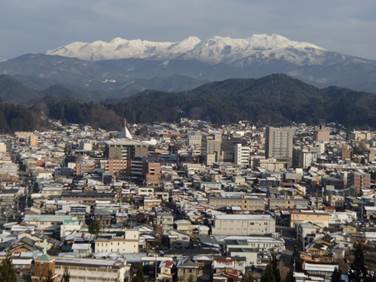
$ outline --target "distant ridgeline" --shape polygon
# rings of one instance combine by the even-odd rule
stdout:
[[[280,74],[274,74],[258,79],[232,79],[205,84],[194,89],[181,92],[165,92],[149,90],[127,97],[97,101],[79,96],[77,90],[70,90],[68,86],[51,86],[44,90],[35,90],[25,86],[14,77],[4,75],[0,77],[0,132],[11,132],[17,130],[30,130],[47,126],[47,119],[55,119],[67,123],[87,124],[106,129],[120,129],[123,125],[123,117],[130,122],[177,121],[182,117],[205,120],[217,123],[235,122],[239,120],[249,120],[265,124],[287,124],[293,122],[318,123],[323,121],[340,123],[346,126],[376,127],[376,95],[337,87],[331,87],[320,89],[288,76]]]

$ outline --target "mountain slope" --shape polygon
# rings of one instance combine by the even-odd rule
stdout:
[[[331,87],[320,89],[282,74],[275,74],[257,79],[231,79],[217,82],[209,83],[189,91],[175,92],[145,91],[136,95],[105,103],[86,102],[72,97],[70,90],[60,86],[53,86],[42,92],[42,97],[34,101],[30,107],[0,103],[0,132],[6,132],[39,128],[45,124],[44,117],[60,120],[66,123],[90,124],[95,127],[110,129],[121,129],[124,116],[131,122],[177,121],[182,117],[205,120],[217,123],[235,122],[239,120],[250,120],[258,124],[284,125],[295,122],[317,123],[322,122],[336,122],[351,127],[376,127],[376,95],[337,87]]]
[[[117,94],[120,96],[128,96],[147,89],[154,89],[164,91],[179,91],[191,89],[207,81],[202,78],[194,78],[188,75],[180,74],[176,74],[175,70],[164,72],[160,71],[161,63],[157,61],[128,60],[91,62],[70,58],[37,54],[28,54],[4,62],[0,62],[0,74],[10,75],[29,87],[39,90],[55,85],[60,85],[72,90],[84,98],[90,98],[97,100],[111,98],[116,98]],[[197,67],[192,72],[197,73]],[[191,70],[188,66],[187,71]]]
[[[136,78],[149,78],[153,76],[162,76],[180,74],[206,80],[220,80],[234,77],[238,78],[261,77],[273,73],[284,73],[320,87],[333,85],[365,91],[376,91],[376,62],[374,61],[330,51],[310,43],[294,41],[277,34],[256,34],[246,38],[235,38],[215,36],[206,40],[201,40],[196,37],[190,37],[179,42],[157,42],[117,38],[109,42],[97,41],[91,43],[77,42],[48,52],[47,54],[78,58],[90,61],[97,61],[101,67],[106,66],[117,73],[123,74],[123,78],[117,76],[112,73],[113,79]]]
[[[333,87],[320,90],[320,89],[282,74],[274,74],[256,80],[252,79],[246,80],[229,80],[207,84],[186,93],[177,93],[149,92],[125,99],[121,102],[108,106],[120,115],[134,122],[171,121],[175,121],[182,117],[207,120],[217,123],[235,122],[242,119],[269,124],[284,124],[294,122],[318,123],[324,121],[342,123],[348,126],[376,126],[376,120],[376,95]]]
[[[0,75],[0,99],[3,101],[17,103],[25,103],[29,101],[38,97],[39,97],[39,93],[36,91],[25,86],[21,83],[12,77],[7,75]]]
[[[15,131],[27,131],[36,129],[42,127],[46,125],[44,120],[40,113],[34,111],[25,106],[17,105],[6,103],[0,102],[0,133],[11,133]]]

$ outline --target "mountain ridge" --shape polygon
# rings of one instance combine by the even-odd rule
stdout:
[[[341,123],[347,126],[376,126],[376,94],[361,92],[336,87],[320,89],[283,74],[273,74],[259,79],[229,80],[210,83],[184,93],[147,92],[121,100],[108,106],[120,115],[126,117],[130,122],[176,121],[183,117],[206,120],[216,123],[222,123],[235,122],[241,120],[248,120],[265,124],[281,125],[296,122],[319,123],[323,121]]]
[[[86,99],[74,99],[75,92],[62,86],[56,85],[41,91],[40,97],[32,100],[27,104],[17,105],[0,101],[0,131],[5,132],[27,128],[33,130],[45,125],[48,118],[68,123],[88,124],[93,126],[112,130],[121,129],[124,117],[131,122],[138,123],[159,121],[170,122],[178,122],[182,117],[205,120],[219,124],[235,122],[242,120],[249,120],[257,124],[282,125],[305,122],[311,124],[326,122],[334,122],[342,124],[348,127],[376,127],[376,95],[338,87],[318,88],[283,74],[273,74],[257,79],[230,79],[222,81],[208,83],[188,91],[178,92],[167,92],[147,90],[133,96],[102,102],[94,102]]]
[[[117,37],[107,42],[102,40],[91,42],[74,42],[59,48],[47,51],[47,55],[56,55],[93,61],[119,59],[155,59],[159,60],[172,59],[192,59],[208,63],[231,63],[251,57],[259,58],[260,56],[265,58],[272,56],[285,59],[290,62],[297,63],[302,63],[296,59],[303,60],[292,54],[297,50],[301,52],[300,56],[304,56],[304,60],[315,64],[314,56],[319,56],[325,49],[311,43],[295,41],[291,40],[286,37],[276,34],[254,34],[246,38],[235,38],[219,36],[215,36],[206,40],[202,40],[195,36],[191,36],[180,41],[175,42],[165,41],[153,41],[137,39],[133,40]]]
[[[319,87],[325,87],[333,85],[363,91],[376,92],[376,61],[346,55],[326,50],[305,48],[301,50],[293,49],[284,49],[277,54],[269,56],[254,55],[237,58],[225,55],[226,59],[218,63],[212,63],[182,56],[169,59],[147,58],[134,58],[90,61],[56,55],[34,54],[26,54],[0,63],[0,74],[6,74],[16,76],[28,85],[35,86],[43,85],[44,87],[56,84],[60,84],[92,93],[103,93],[102,97],[115,88],[120,93],[127,95],[126,90],[135,93],[134,89],[122,89],[123,85],[128,85],[133,81],[149,80],[157,77],[166,81],[158,83],[160,90],[172,89],[174,91],[187,90],[186,80],[171,87],[171,82],[164,78],[178,75],[190,77],[193,82],[190,86],[197,86],[197,82],[217,81],[232,78],[259,78],[272,73],[283,73]],[[142,90],[148,87],[141,86],[135,90]],[[288,57],[281,56],[286,50]],[[275,51],[267,50],[271,54]]]

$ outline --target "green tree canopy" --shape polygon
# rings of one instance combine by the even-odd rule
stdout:
[[[294,272],[293,269],[290,269],[290,270],[287,275],[284,281],[285,282],[296,282],[296,280],[294,276]]]
[[[273,271],[273,267],[271,263],[269,263],[266,268],[261,278],[261,282],[277,282]]]
[[[333,273],[331,277],[331,282],[340,282],[341,280],[341,274],[338,269],[339,268],[336,268]]]
[[[0,281],[15,282],[17,281],[17,277],[16,272],[12,264],[12,260],[9,252],[7,254],[4,260],[1,262],[0,267]]]

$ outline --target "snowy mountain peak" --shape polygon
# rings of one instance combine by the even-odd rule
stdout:
[[[47,54],[78,58],[88,60],[123,59],[131,58],[144,59],[172,59],[176,58],[185,59],[193,59],[205,62],[214,63],[232,63],[242,61],[262,60],[274,59],[287,61],[291,63],[300,64],[306,63],[315,64],[326,50],[313,44],[305,42],[294,41],[277,34],[255,34],[247,38],[233,38],[229,37],[215,36],[206,40],[202,40],[194,35],[177,42],[160,42],[137,39],[133,40],[129,40],[125,38],[117,37],[108,42],[104,41],[95,41],[90,43],[84,42],[74,42],[63,47],[48,51]]]

